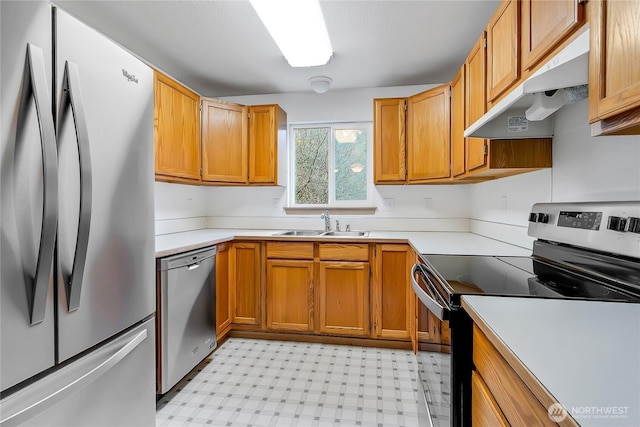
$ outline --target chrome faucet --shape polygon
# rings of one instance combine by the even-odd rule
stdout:
[[[321,215],[321,219],[324,219],[325,223],[325,232],[331,231],[330,217],[329,210],[327,210]]]

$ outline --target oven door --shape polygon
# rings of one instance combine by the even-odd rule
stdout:
[[[412,287],[417,297],[417,347],[418,383],[422,390],[429,416],[429,422],[434,426],[450,426],[451,416],[451,356],[449,352],[449,338],[442,333],[449,328],[442,328],[443,323],[447,325],[451,310],[443,293],[446,288],[438,274],[433,267],[427,264],[419,263],[413,266],[411,272]]]

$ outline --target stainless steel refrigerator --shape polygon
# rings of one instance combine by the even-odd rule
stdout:
[[[153,179],[153,71],[121,47],[47,2],[11,1],[0,1],[1,58],[0,235],[0,420],[3,425],[155,425],[155,337],[153,315],[155,305]]]

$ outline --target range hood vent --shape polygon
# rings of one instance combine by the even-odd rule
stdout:
[[[563,106],[587,98],[588,94],[588,68],[589,30],[587,29],[572,42],[527,79],[496,104],[484,115],[465,130],[464,136],[497,139],[540,138],[553,136],[553,113]]]

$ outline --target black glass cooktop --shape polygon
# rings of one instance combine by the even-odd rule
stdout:
[[[640,300],[640,295],[634,295],[619,289],[614,289],[611,284],[561,269],[528,257],[506,257],[447,255],[426,255],[425,257],[447,282],[450,302],[454,305],[459,305],[460,295],[469,294],[512,295],[557,298],[572,298],[625,301]]]

